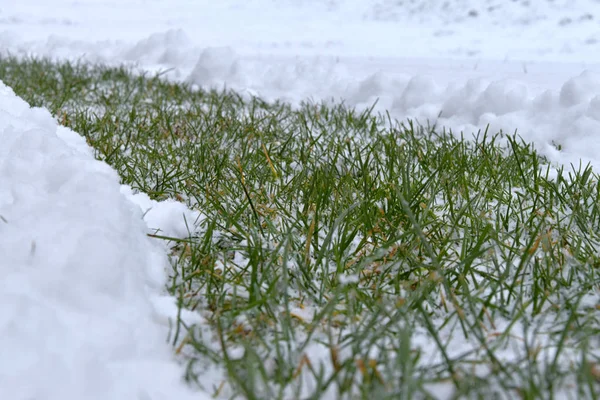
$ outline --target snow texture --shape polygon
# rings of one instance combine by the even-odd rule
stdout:
[[[168,263],[164,250],[149,239],[141,208],[122,195],[117,174],[107,164],[95,160],[83,138],[69,129],[58,126],[47,110],[30,107],[0,82],[0,240],[0,355],[0,399],[168,399],[203,398],[199,392],[193,398],[182,383],[182,371],[175,362],[166,341],[169,317],[176,311],[174,300],[162,295]],[[169,234],[184,234],[175,214],[185,210],[170,204],[155,203],[153,223],[160,223],[167,217]],[[163,205],[167,211],[161,216]]]
[[[130,63],[151,71],[169,71],[166,76],[202,87],[233,88],[249,96],[287,100],[297,104],[309,98],[316,101],[343,100],[347,105],[367,108],[377,101],[376,111],[390,111],[392,116],[402,120],[411,119],[464,133],[467,138],[487,128],[511,134],[516,131],[554,163],[579,166],[580,161],[600,167],[600,99],[600,39],[599,33],[600,2],[593,0],[515,1],[485,0],[419,1],[381,0],[370,2],[355,0],[201,1],[177,0],[167,3],[155,0],[85,1],[58,0],[48,3],[35,0],[21,0],[0,7],[0,53],[41,55],[61,59],[100,61],[111,64]]]

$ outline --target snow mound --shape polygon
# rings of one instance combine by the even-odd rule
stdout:
[[[125,185],[121,185],[121,193],[133,203],[138,205],[143,214],[143,217],[148,227],[149,233],[176,239],[185,238],[192,234],[195,226],[203,220],[204,216],[197,211],[188,209],[185,205],[177,201],[170,199],[160,202],[153,200],[145,193],[134,193],[130,186]]]
[[[162,33],[155,33],[146,38],[139,41],[133,46],[123,52],[123,58],[128,61],[151,63],[176,64],[180,64],[187,61],[187,48],[191,46],[191,41],[185,32],[180,29],[174,30],[172,29]]]
[[[94,159],[84,140],[72,131],[58,126],[46,110],[31,108],[0,81],[0,238],[0,355],[0,399],[169,399],[204,398],[201,393],[192,394],[181,381],[182,371],[173,359],[172,352],[166,342],[168,328],[154,303],[162,310],[168,309],[162,292],[168,262],[163,250],[146,236],[147,228],[140,207],[127,200],[120,191],[117,173],[107,165]]]
[[[188,78],[188,82],[195,83],[200,85],[215,86],[222,86],[227,82],[234,79],[242,79],[238,74],[237,56],[234,51],[228,47],[220,47],[216,48],[210,47],[202,50],[197,62],[191,72]]]
[[[581,73],[573,73],[571,69],[562,70],[551,64],[531,65],[531,71],[516,72],[518,65],[490,62],[481,72],[456,62],[443,64],[451,71],[444,77],[436,74],[432,76],[418,72],[419,63],[394,68],[395,62],[388,66],[381,62],[376,73],[365,74],[366,68],[356,68],[347,61],[315,56],[311,59],[265,58],[244,59],[231,51],[211,52],[212,69],[204,67],[205,74],[200,74],[198,66],[187,80],[208,88],[217,82],[203,77],[219,73],[219,82],[233,89],[255,93],[268,100],[282,98],[296,105],[308,97],[316,101],[341,100],[348,105],[362,109],[369,108],[377,101],[375,111],[390,112],[391,116],[401,121],[411,120],[451,131],[469,138],[488,129],[491,135],[501,131],[506,134],[519,134],[525,141],[534,143],[538,151],[552,162],[568,166],[591,163],[596,169],[600,169],[600,141],[595,139],[600,133],[600,73],[587,70]],[[495,76],[487,72],[496,68],[506,71]]]
[[[518,133],[525,141],[534,143],[537,150],[551,162],[568,166],[591,163],[596,169],[600,169],[600,107],[600,74],[586,71],[567,80],[556,90],[537,90],[518,80],[507,79],[491,80],[476,78],[457,79],[453,82],[442,84],[430,77],[420,76],[395,78],[379,72],[361,80],[348,89],[350,104],[361,107],[367,107],[377,99],[381,100],[375,110],[381,111],[390,110],[392,116],[401,120],[413,120],[423,124],[453,131],[457,135],[463,132],[466,139],[488,129],[489,133],[494,134],[501,131],[506,134]]]

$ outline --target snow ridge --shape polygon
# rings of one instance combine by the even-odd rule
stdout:
[[[181,382],[181,370],[172,357],[172,350],[165,341],[168,327],[159,323],[160,314],[152,305],[162,298],[168,263],[164,250],[146,236],[147,228],[140,208],[122,195],[117,173],[105,163],[95,160],[84,139],[69,129],[57,125],[47,110],[30,107],[0,81],[0,227],[0,355],[0,399],[184,399],[193,397]],[[193,398],[202,398],[202,393],[196,393]]]

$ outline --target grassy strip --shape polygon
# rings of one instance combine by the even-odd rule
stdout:
[[[519,137],[484,133],[469,140],[340,105],[305,104],[298,109],[242,97],[232,92],[204,92],[118,68],[7,58],[0,60],[0,78],[32,105],[48,107],[60,122],[82,134],[96,150],[96,156],[116,168],[124,182],[156,199],[176,198],[201,211],[206,217],[187,241],[173,243],[171,291],[185,308],[198,311],[209,321],[208,328],[180,326],[172,341],[188,363],[187,376],[219,397],[274,398],[436,398],[444,391],[454,396],[546,397],[597,398],[600,393],[599,239],[600,207],[598,176],[588,167],[555,170]],[[202,381],[206,369],[216,365],[224,371],[224,383],[211,386]]]

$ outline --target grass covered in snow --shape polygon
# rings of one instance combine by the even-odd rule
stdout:
[[[96,154],[119,172],[122,182],[157,199],[176,198],[204,214],[187,240],[171,241],[172,277],[168,290],[179,298],[182,307],[201,313],[207,323],[197,327],[175,322],[170,339],[177,354],[188,364],[185,376],[219,398],[426,398],[497,395],[501,398],[534,398],[564,395],[568,398],[600,397],[600,186],[597,174],[585,166],[554,168],[517,137],[490,132],[465,141],[442,130],[393,121],[386,117],[337,105],[306,104],[298,109],[242,97],[232,92],[208,92],[120,69],[7,58],[0,60],[0,79],[33,106],[46,106],[60,122],[86,137]],[[204,370],[222,369],[223,381],[203,380]],[[156,240],[170,240],[156,231]]]

